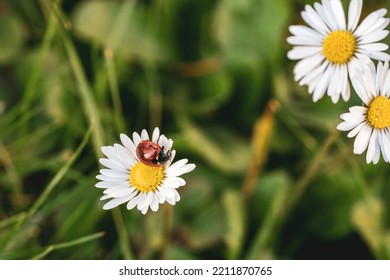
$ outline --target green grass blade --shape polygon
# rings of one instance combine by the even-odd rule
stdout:
[[[97,233],[86,236],[67,242],[55,244],[49,246],[42,252],[35,256],[30,259],[34,260],[37,260],[42,259],[48,255],[49,253],[53,251],[76,246],[89,242],[96,239],[100,238],[106,234],[104,232],[100,232],[98,233]]]

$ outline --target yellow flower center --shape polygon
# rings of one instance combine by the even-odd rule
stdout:
[[[372,101],[371,102],[368,109],[367,118],[368,123],[374,128],[377,129],[382,129],[390,126],[390,100],[386,97],[382,96],[378,96]]]
[[[130,183],[138,190],[142,192],[147,193],[153,191],[158,188],[161,184],[164,178],[164,167],[158,167],[148,166],[138,161],[132,168],[130,172],[129,179]]]
[[[327,60],[335,64],[344,64],[348,62],[352,57],[356,50],[356,39],[352,32],[344,30],[337,30],[339,31],[334,31],[329,34],[323,41],[323,53]]]

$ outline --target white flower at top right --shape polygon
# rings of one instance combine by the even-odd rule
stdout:
[[[390,56],[385,52],[389,45],[378,42],[388,36],[389,31],[385,30],[389,23],[389,19],[384,17],[387,12],[387,9],[380,9],[371,13],[359,24],[363,4],[363,0],[350,0],[347,16],[340,0],[322,0],[321,3],[314,3],[313,7],[309,5],[305,5],[305,10],[301,13],[303,20],[309,25],[293,25],[288,28],[292,35],[286,40],[294,47],[287,53],[288,59],[299,60],[294,69],[295,80],[301,85],[307,85],[314,102],[322,98],[326,93],[335,104],[341,96],[345,102],[350,99],[350,82],[355,68],[360,68],[362,64],[370,63],[372,59],[382,61],[390,61]]]
[[[351,138],[356,137],[354,143],[354,154],[361,154],[367,149],[366,159],[367,163],[378,163],[381,153],[385,162],[389,162],[390,158],[390,74],[388,62],[378,62],[376,69],[374,64],[369,64],[360,71],[356,72],[352,80],[353,87],[360,98],[363,102],[362,106],[354,106],[349,109],[349,113],[345,113],[340,116],[343,121],[336,128],[342,131],[350,131],[347,136]]]

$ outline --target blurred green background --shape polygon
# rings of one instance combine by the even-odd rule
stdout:
[[[378,165],[366,165],[365,155],[353,155],[353,141],[335,130],[341,114],[360,101],[353,95],[348,103],[332,104],[328,97],[313,104],[305,86],[300,88],[293,78],[294,61],[289,61],[285,55],[291,47],[286,42],[290,24],[303,24],[299,13],[310,0],[141,0],[137,1],[1,0],[0,5],[0,259],[307,259],[390,259],[390,193],[388,165],[381,160]],[[146,128],[150,133],[157,125],[166,136],[173,139],[178,158],[187,158],[198,167],[184,177],[188,184],[180,189],[181,201],[171,209],[163,206],[156,214],[150,211],[144,216],[137,210],[127,211],[123,205],[111,211],[102,211],[101,190],[94,187],[99,169],[100,146],[119,142],[119,133],[131,134]],[[390,6],[390,1],[364,1],[363,17],[377,9]],[[168,211],[173,211],[173,220],[166,222]],[[345,9],[349,1],[343,1]]]

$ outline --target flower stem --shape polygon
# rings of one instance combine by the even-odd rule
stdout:
[[[161,259],[166,260],[164,259],[168,259],[169,253],[169,247],[171,238],[172,228],[173,212],[173,208],[171,205],[167,204],[165,207],[163,231],[163,240],[161,254]]]

